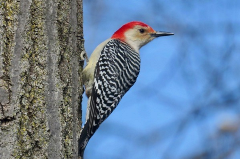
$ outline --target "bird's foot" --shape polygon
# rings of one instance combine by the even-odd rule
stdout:
[[[88,58],[87,54],[85,50],[85,49],[81,52],[80,56],[81,60],[80,58],[80,62],[84,61],[85,59],[87,63],[89,61]]]

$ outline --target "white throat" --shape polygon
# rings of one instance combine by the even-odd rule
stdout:
[[[127,37],[126,42],[127,43],[135,50],[135,51],[139,53],[139,49],[141,48],[141,44],[140,41],[135,40],[135,41],[131,39],[128,39]]]

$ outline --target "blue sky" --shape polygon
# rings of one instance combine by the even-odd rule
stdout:
[[[234,92],[240,86],[240,63],[239,65],[240,57],[239,53],[240,49],[240,1],[234,0],[219,0],[211,1],[207,0],[199,1],[165,1],[123,0],[119,1],[105,0],[89,1],[84,0],[84,28],[85,48],[89,56],[96,46],[103,41],[107,39],[120,27],[124,24],[131,21],[141,21],[151,26],[156,30],[174,32],[175,36],[164,37],[158,38],[142,48],[140,51],[141,59],[141,71],[136,83],[124,97],[116,109],[104,123],[100,127],[90,141],[85,152],[86,159],[140,159],[185,158],[197,153],[202,152],[206,146],[206,142],[217,130],[219,122],[227,117],[237,120],[240,116],[239,110],[235,106],[240,104],[240,100],[235,100],[226,107],[221,105],[226,105],[225,99],[240,99],[239,91]],[[197,113],[203,114],[202,118],[191,118],[192,112],[196,110]],[[230,159],[240,158],[238,153],[233,153]],[[87,100],[84,96],[83,111],[85,113]],[[184,123],[183,128],[179,130],[179,125]],[[231,52],[230,56],[227,52]]]

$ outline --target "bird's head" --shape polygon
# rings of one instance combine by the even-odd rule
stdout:
[[[139,52],[139,49],[143,46],[157,37],[164,36],[173,35],[173,33],[168,32],[164,32],[156,31],[151,27],[148,25],[142,22],[137,21],[133,21],[123,25],[122,27],[115,32],[111,38],[114,39],[118,39],[127,43],[136,51]]]

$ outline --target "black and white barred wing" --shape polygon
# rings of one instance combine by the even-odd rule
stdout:
[[[88,114],[88,118],[85,124],[80,137],[79,141],[79,145],[80,149],[79,153],[82,157],[85,148],[89,140],[98,128],[103,121],[109,116],[116,107],[125,93],[128,91],[135,82],[139,73],[140,67],[140,58],[138,53],[133,50],[130,46],[118,40],[110,40],[103,49],[95,69],[94,77],[95,77],[91,95],[89,99],[90,108]]]
[[[138,53],[136,52],[126,44],[117,40],[110,40],[107,44],[102,51],[98,62],[96,66],[95,72],[95,76],[91,99],[90,102],[90,109],[88,123],[89,121],[89,133],[92,134],[96,131],[99,126],[112,112],[116,107],[125,93],[130,89],[135,82],[139,73],[140,69],[140,58]]]

